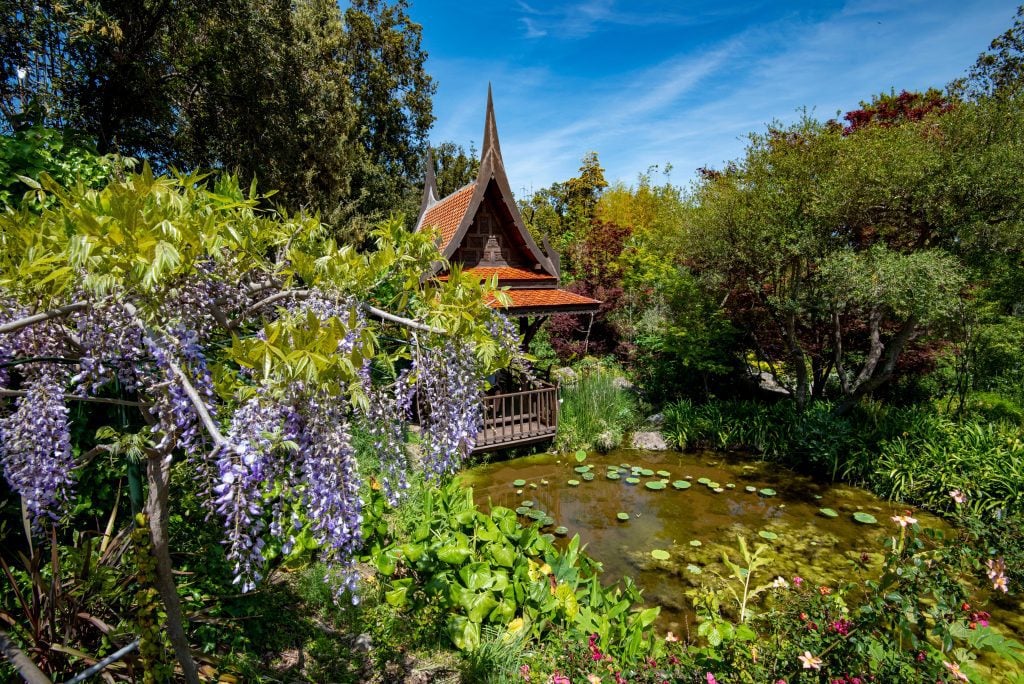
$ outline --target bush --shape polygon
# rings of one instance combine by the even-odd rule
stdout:
[[[577,380],[560,388],[561,405],[556,446],[562,453],[582,449],[608,451],[619,446],[627,432],[633,428],[637,419],[634,398],[626,388],[622,375],[599,365],[589,364],[579,368]]]

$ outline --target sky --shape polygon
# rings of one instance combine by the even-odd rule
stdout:
[[[607,179],[633,184],[640,174],[657,165],[655,180],[661,183],[666,165],[671,165],[671,182],[685,186],[702,166],[717,168],[743,154],[746,136],[774,121],[791,122],[805,109],[819,119],[833,118],[882,92],[941,87],[967,70],[992,39],[1011,27],[1019,0],[764,1],[654,0],[411,0],[410,16],[423,26],[423,47],[429,54],[426,67],[437,83],[431,144],[447,141],[479,147],[482,137],[488,82],[492,85],[503,158],[513,190],[519,197],[576,175],[584,154],[597,151]]]

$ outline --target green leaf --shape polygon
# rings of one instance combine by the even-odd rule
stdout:
[[[472,622],[468,618],[461,616],[454,616],[449,619],[447,626],[447,630],[449,637],[454,645],[460,650],[468,652],[472,652],[478,648],[480,644],[480,626],[478,622]]]
[[[472,554],[472,550],[468,546],[455,544],[449,544],[438,549],[436,553],[437,557],[442,561],[451,565],[461,565]]]

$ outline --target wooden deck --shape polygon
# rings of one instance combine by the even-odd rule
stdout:
[[[483,397],[483,426],[477,437],[477,443],[473,453],[497,450],[530,444],[552,439],[557,431],[558,419],[558,390],[556,385],[546,385],[540,388]]]

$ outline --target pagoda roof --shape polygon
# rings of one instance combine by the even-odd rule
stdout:
[[[492,93],[489,85],[485,124],[479,171],[475,180],[443,198],[439,198],[433,161],[428,155],[422,200],[416,231],[431,227],[439,231],[439,249],[446,260],[459,261],[453,258],[463,245],[480,211],[492,210],[498,215],[502,237],[523,263],[508,264],[497,262],[463,264],[463,273],[483,279],[497,276],[499,286],[506,287],[511,303],[506,307],[494,300],[490,304],[496,308],[506,308],[509,315],[548,315],[554,313],[595,313],[602,302],[557,288],[560,277],[560,257],[544,238],[543,251],[526,228],[511,190],[502,159],[494,111]],[[439,266],[432,275],[444,280],[448,274]]]

